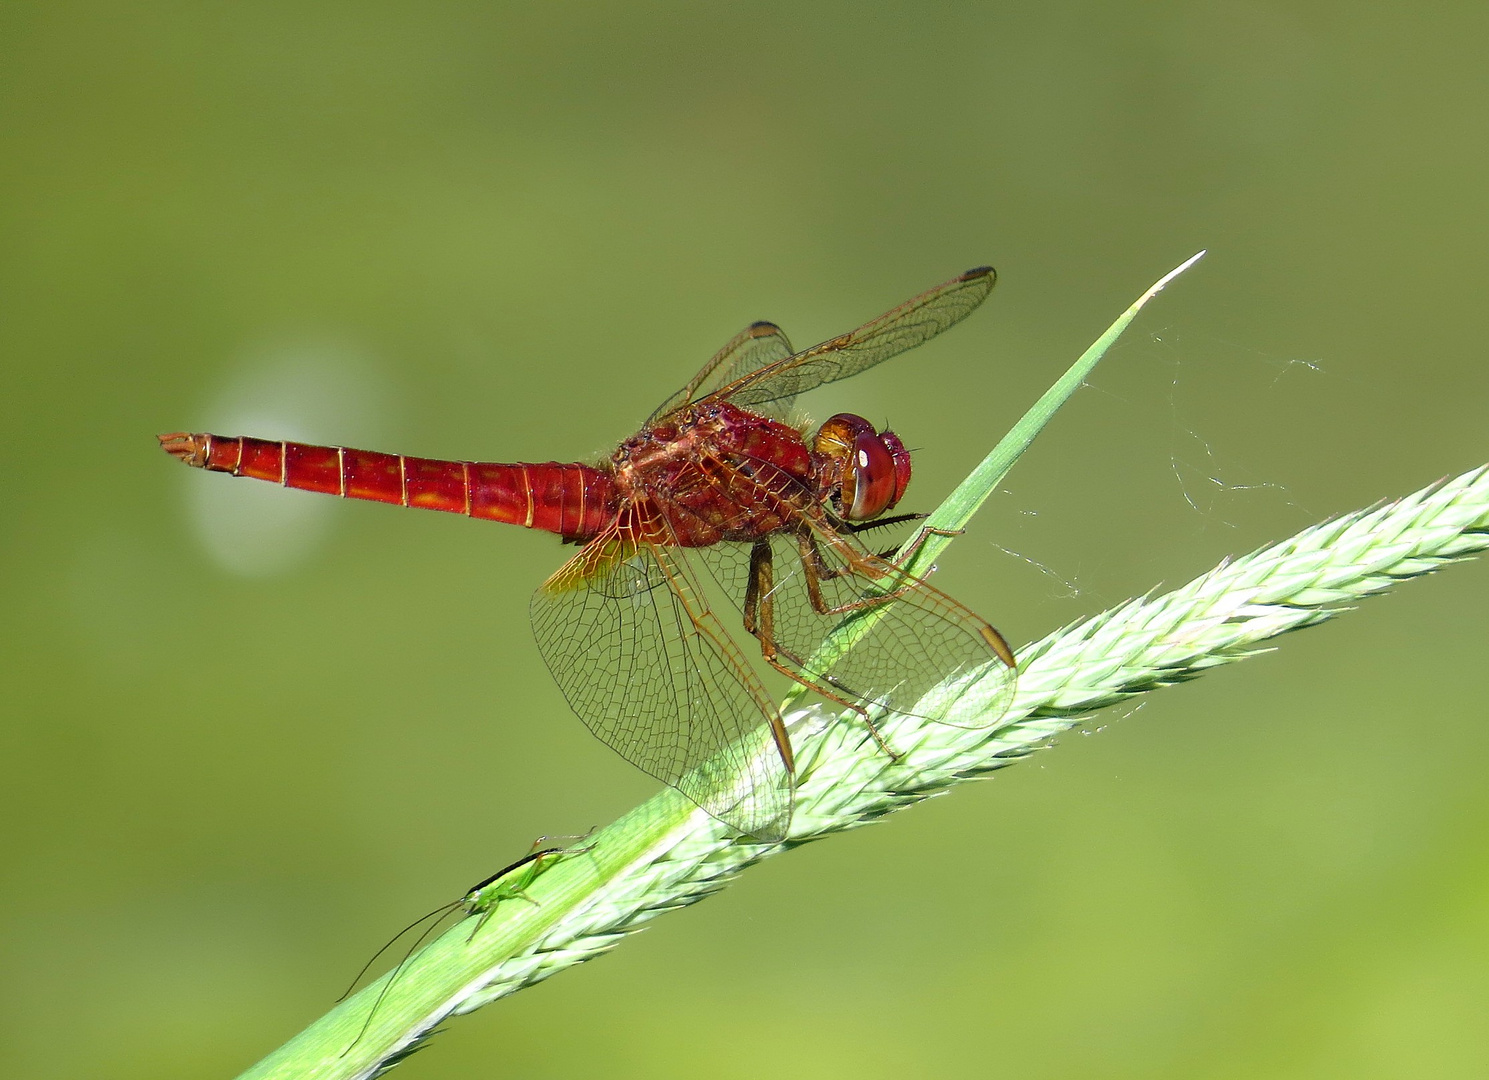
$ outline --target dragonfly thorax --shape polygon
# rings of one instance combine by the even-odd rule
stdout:
[[[669,542],[684,547],[700,547],[723,541],[747,541],[797,526],[801,513],[810,512],[823,501],[818,483],[819,463],[799,429],[723,402],[682,409],[625,441],[611,459],[617,493],[639,516],[638,527],[665,522]]]

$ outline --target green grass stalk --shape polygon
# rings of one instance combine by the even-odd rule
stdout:
[[[901,756],[892,760],[866,738],[861,723],[818,706],[792,708],[786,717],[798,755],[797,805],[788,838],[777,845],[745,842],[669,788],[585,841],[587,851],[566,857],[534,878],[520,898],[500,902],[474,937],[459,923],[404,965],[391,989],[378,979],[242,1075],[244,1079],[374,1077],[419,1047],[437,1025],[604,953],[652,918],[715,893],[747,867],[792,847],[879,820],[887,814],[1020,760],[1094,712],[1260,652],[1282,633],[1319,624],[1403,580],[1428,573],[1489,548],[1489,470],[1488,465],[1386,505],[1345,515],[1220,566],[1173,592],[1133,600],[1064,628],[1022,649],[1016,700],[994,727],[955,727],[899,714],[876,719],[884,736]],[[939,525],[959,528],[1142,305],[1139,301],[1030,413],[1036,420],[1016,428],[950,500]],[[957,706],[980,698],[966,679],[933,692],[950,696],[950,723],[977,724]],[[367,1013],[382,998],[370,1024]]]

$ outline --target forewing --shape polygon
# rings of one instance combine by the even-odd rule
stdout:
[[[955,703],[958,719],[954,726],[989,727],[998,723],[1012,699],[1017,675],[995,653],[989,634],[1002,643],[987,622],[930,585],[863,549],[856,540],[832,532],[824,523],[816,523],[809,536],[822,570],[816,577],[823,608],[842,609],[835,613],[822,612],[813,604],[800,540],[792,534],[771,536],[773,582],[769,597],[777,658],[808,681],[849,699],[947,724],[948,710]],[[846,653],[829,664],[814,656],[830,632],[842,622],[851,609],[860,612],[862,635]],[[732,595],[744,596],[745,582],[733,563],[704,548],[704,558]],[[949,692],[930,693],[947,682],[956,682]]]
[[[597,736],[638,767],[674,787],[711,814],[745,834],[770,842],[784,837],[789,821],[793,783],[767,726],[777,712],[766,691],[707,604],[687,568],[670,550],[632,541],[614,530],[590,542],[536,592],[530,609],[539,649],[571,707]]]
[[[773,323],[762,321],[749,325],[718,351],[690,382],[660,406],[648,419],[649,425],[679,408],[712,392],[719,387],[735,381],[756,370],[773,364],[792,355],[792,348],[783,331]]]
[[[832,381],[849,377],[927,341],[968,316],[988,296],[997,278],[992,267],[979,267],[914,298],[857,329],[762,368],[742,373],[708,396],[751,408],[786,409],[796,395]]]

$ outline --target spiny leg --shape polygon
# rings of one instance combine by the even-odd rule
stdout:
[[[768,630],[763,634],[759,627],[760,610],[763,596],[768,600],[773,584],[773,569],[769,539],[762,538],[755,541],[751,549],[749,570],[743,608],[744,625],[747,631],[761,640],[763,646],[770,634]]]
[[[799,549],[806,574],[808,591],[814,610],[823,615],[847,614],[882,604],[900,597],[923,582],[907,573],[894,563],[868,557],[854,550],[840,539],[832,545],[845,562],[841,567],[833,567],[824,560],[813,533],[803,532],[798,534]],[[818,582],[853,575],[874,579],[889,577],[900,577],[900,583],[877,594],[865,596],[836,605],[828,605],[821,594]]]
[[[835,605],[828,604],[822,594],[819,583],[854,574],[872,577],[884,577],[883,571],[875,573],[877,569],[851,548],[839,553],[845,556],[845,565],[837,567],[830,566],[823,557],[812,532],[804,531],[797,534],[798,548],[804,572],[808,596],[813,608],[818,614],[829,615],[846,614],[885,602],[902,594],[915,583],[913,578],[894,589],[875,596],[869,596]]]
[[[835,523],[835,527],[840,531],[857,535],[875,529],[890,527],[905,523],[925,520],[930,515],[923,513],[906,513],[862,522],[843,521]],[[902,546],[896,546],[876,552],[878,558],[887,561],[895,561],[899,559]],[[911,550],[921,542],[926,530],[920,530],[912,543]]]
[[[876,529],[890,527],[908,522],[924,520],[930,516],[924,513],[914,512],[878,518],[866,521],[844,521],[838,527],[843,531],[855,534]]]
[[[902,756],[889,747],[870,718],[865,707],[834,690],[831,686],[815,680],[781,662],[783,657],[799,669],[805,669],[805,660],[779,647],[774,637],[773,555],[769,539],[761,538],[752,545],[749,574],[744,605],[744,623],[746,630],[759,639],[763,658],[771,667],[823,697],[857,713],[881,750],[893,760],[898,761]],[[820,591],[808,571],[809,588]]]
[[[926,541],[929,536],[955,537],[965,533],[965,529],[946,529],[929,526],[922,526],[910,541],[897,550],[893,561],[898,565],[902,565],[908,562]]]
[[[827,538],[844,561],[843,567],[833,568],[823,559],[813,534],[804,531],[797,536],[807,583],[808,591],[814,610],[821,614],[846,614],[890,601],[903,596],[913,587],[925,584],[895,563],[885,563],[867,558],[854,550],[840,538]],[[877,578],[900,575],[902,583],[875,595],[833,606],[827,605],[821,595],[818,580],[829,580],[851,573]],[[978,619],[977,631],[989,648],[1009,669],[1016,669],[1017,662],[1007,642],[997,630],[983,620]],[[959,531],[933,529],[925,531],[945,535],[957,535]],[[912,551],[921,543],[919,539],[912,544]]]

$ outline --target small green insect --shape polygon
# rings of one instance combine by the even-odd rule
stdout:
[[[536,905],[525,891],[543,871],[545,867],[565,856],[586,853],[593,849],[593,844],[582,848],[547,847],[538,849],[493,874],[470,888],[455,905],[464,907],[467,916],[478,916],[467,938],[467,943],[472,940],[502,901],[519,898]]]
[[[374,1002],[358,1035],[341,1054],[347,1054],[365,1034],[384,998],[417,951],[450,913],[462,908],[466,917],[477,917],[466,939],[469,944],[502,902],[519,898],[535,905],[537,901],[528,896],[526,891],[544,870],[563,858],[592,851],[594,844],[582,847],[541,846],[551,838],[542,836],[534,844],[531,852],[472,886],[459,899],[440,906],[415,920],[393,937],[370,958],[337,1001],[345,1000],[376,961],[403,936],[427,921],[434,920],[420,934],[393,971]],[[575,839],[582,841],[590,834]]]

